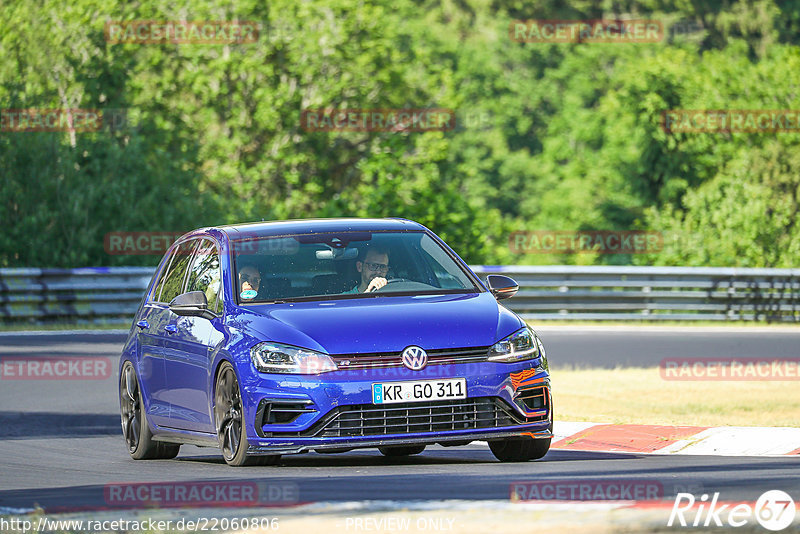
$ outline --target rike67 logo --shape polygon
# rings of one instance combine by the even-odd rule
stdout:
[[[796,509],[794,501],[786,492],[779,490],[769,490],[762,494],[754,505],[744,502],[736,503],[719,501],[719,492],[715,492],[709,501],[709,494],[702,494],[699,499],[689,493],[678,493],[666,526],[697,527],[722,526],[739,527],[757,522],[764,528],[771,531],[780,531],[791,525],[795,519]]]

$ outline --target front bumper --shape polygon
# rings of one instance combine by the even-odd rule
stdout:
[[[538,439],[552,438],[552,402],[548,372],[538,359],[512,364],[486,362],[452,365],[439,365],[416,371],[399,368],[339,371],[313,376],[255,374],[255,379],[243,382],[242,392],[249,445],[248,454],[287,454],[318,450],[343,450],[391,445],[430,444],[465,444],[471,441],[526,436]],[[379,382],[418,380],[434,380],[442,378],[466,378],[467,399],[378,405],[372,404],[372,385]]]
[[[551,439],[553,435],[550,429],[522,432],[518,430],[504,430],[498,429],[490,432],[467,433],[451,435],[427,436],[420,435],[415,437],[407,436],[386,436],[379,439],[371,439],[355,441],[308,443],[257,444],[251,443],[248,449],[248,454],[294,454],[317,450],[323,451],[330,450],[342,451],[360,448],[372,448],[384,446],[391,446],[429,444],[464,444],[477,440],[490,440],[525,436],[537,439]]]

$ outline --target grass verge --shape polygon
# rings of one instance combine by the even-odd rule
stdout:
[[[555,418],[564,421],[588,421],[602,423],[619,423],[703,426],[777,426],[800,427],[800,384],[797,380],[775,381],[675,381],[662,379],[658,368],[578,369],[561,367],[551,368]]]

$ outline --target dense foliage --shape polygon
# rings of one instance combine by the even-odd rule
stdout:
[[[106,232],[173,231],[250,220],[338,216],[406,216],[429,226],[471,263],[630,263],[653,265],[797,266],[800,261],[800,230],[796,224],[800,191],[800,153],[797,133],[673,133],[661,129],[662,112],[671,109],[800,109],[800,4],[789,0],[714,2],[663,0],[525,2],[517,0],[476,1],[246,0],[223,4],[210,0],[144,0],[132,3],[91,0],[6,0],[0,6],[4,29],[0,36],[0,110],[35,108],[126,109],[129,122],[124,128],[94,132],[0,132],[0,267],[153,264],[158,257],[108,255],[103,245]],[[619,16],[662,20],[667,33],[660,43],[519,43],[509,37],[509,22],[515,19],[598,19]],[[664,250],[648,255],[516,254],[509,248],[509,234],[523,230],[645,230],[665,233]],[[110,44],[103,35],[106,21],[137,20],[246,20],[260,23],[259,41],[251,44]],[[301,128],[301,111],[311,108],[447,108],[456,110],[456,128],[443,132],[311,132]]]

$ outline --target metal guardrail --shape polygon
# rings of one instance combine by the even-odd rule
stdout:
[[[800,269],[698,268],[587,266],[471,266],[482,279],[489,274],[505,274],[515,279],[521,286],[517,296],[502,303],[528,320],[683,320],[800,322]],[[65,321],[95,323],[129,321],[140,302],[153,271],[150,267],[115,267],[110,268],[54,269],[0,269],[0,315],[4,323]]]
[[[115,322],[130,321],[141,301],[154,270],[149,267],[108,267],[106,268],[48,269],[29,268],[0,269],[0,316],[5,323],[66,321],[73,322]]]
[[[800,269],[710,268],[677,267],[589,266],[480,266],[472,268],[482,277],[491,274],[504,274],[515,279],[521,287],[517,295],[508,301],[509,307],[526,319],[599,320],[680,320],[800,322]]]

